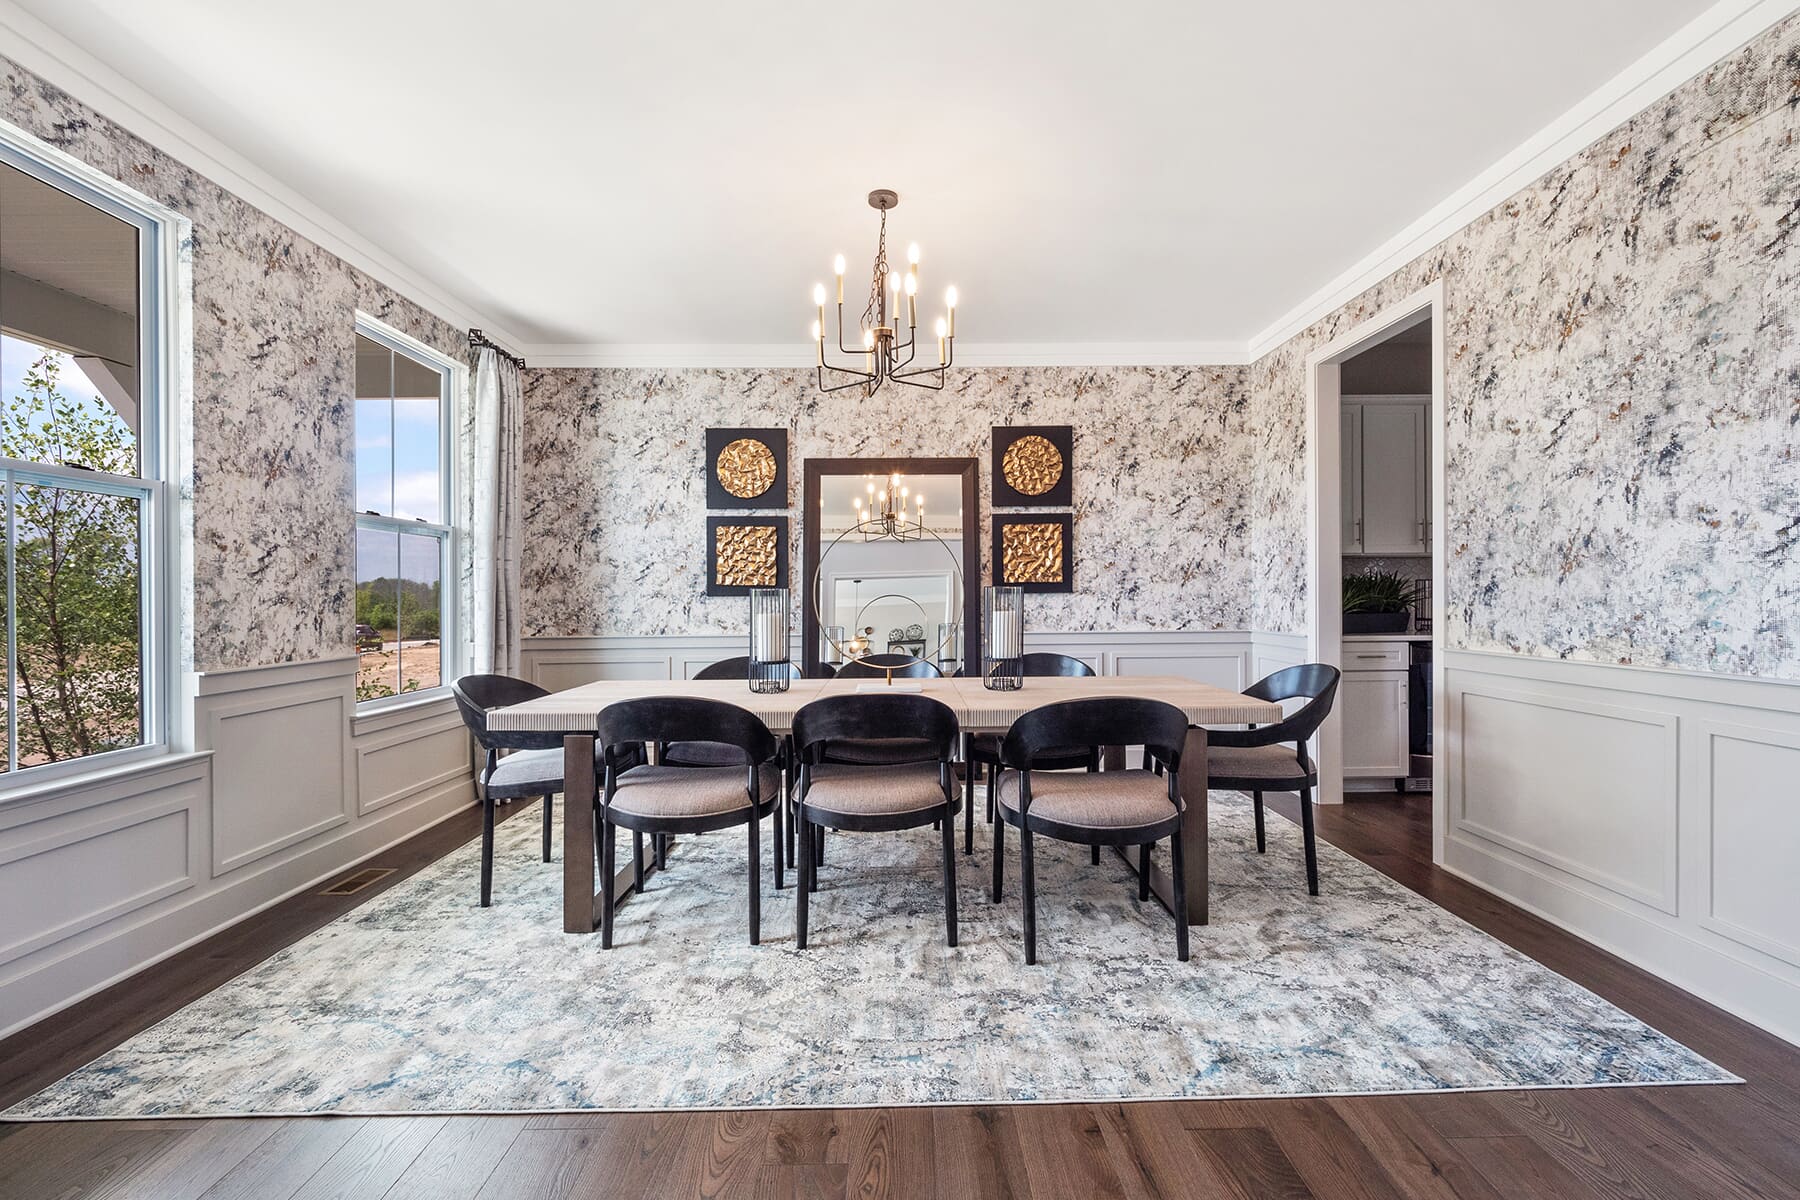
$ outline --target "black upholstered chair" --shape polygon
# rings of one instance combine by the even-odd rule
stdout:
[[[677,742],[659,746],[658,761],[667,765],[703,767],[734,766],[741,762],[741,754],[737,747],[720,744],[697,742]],[[749,660],[747,656],[737,656],[712,663],[695,673],[694,680],[734,680],[747,683]],[[790,662],[787,666],[788,677],[793,680],[802,677],[799,668]]]
[[[1243,730],[1208,731],[1208,788],[1251,792],[1258,853],[1266,851],[1263,791],[1299,791],[1308,893],[1318,895],[1317,857],[1311,792],[1318,784],[1316,765],[1306,752],[1306,742],[1326,719],[1333,705],[1340,678],[1339,669],[1326,664],[1304,664],[1279,670],[1245,689],[1245,695],[1272,702],[1303,698],[1309,703],[1277,723]]]
[[[964,734],[965,787],[965,854],[973,854],[973,820],[976,767],[980,767],[987,778],[986,819],[990,824],[994,819],[996,770],[1000,765],[1001,735],[992,733]],[[1049,652],[1033,652],[1022,655],[1022,675],[1036,677],[1092,677],[1097,673],[1088,664],[1073,656]],[[1100,747],[1071,747],[1066,754],[1041,756],[1036,769],[1084,769],[1098,772],[1100,764]],[[1100,849],[1095,845],[1091,859],[1097,863]]]
[[[840,678],[884,678],[890,676],[897,678],[940,678],[942,671],[930,661],[903,654],[874,654],[840,664],[835,675]]]
[[[487,725],[487,710],[517,704],[549,694],[547,690],[528,681],[500,674],[467,675],[453,682],[450,689],[466,726],[486,752],[486,762],[476,782],[483,807],[480,904],[487,908],[491,899],[495,807],[496,801],[543,797],[543,861],[550,862],[552,851],[553,795],[563,790],[563,734],[553,733],[490,731]],[[602,761],[596,750],[596,772]],[[500,751],[511,751],[502,758]]]
[[[855,832],[893,831],[937,823],[942,829],[947,945],[956,946],[956,889],[953,818],[958,800],[950,769],[959,729],[954,712],[941,702],[914,693],[888,695],[859,694],[827,697],[805,705],[795,715],[792,736],[798,768],[795,817],[800,831],[796,918],[797,945],[806,948],[810,893],[817,889],[817,861],[813,850],[822,827]],[[893,730],[906,730],[910,739],[929,745],[933,759],[899,764],[853,764],[833,762],[825,756],[830,746],[881,741]]]
[[[1149,899],[1149,854],[1152,844],[1166,837],[1171,840],[1177,955],[1185,962],[1189,955],[1183,854],[1180,842],[1184,805],[1179,792],[1179,757],[1189,727],[1184,712],[1170,704],[1142,698],[1110,697],[1059,702],[1029,711],[1015,721],[1002,742],[1002,765],[997,793],[999,819],[994,822],[992,902],[1000,902],[1003,877],[1003,830],[1009,823],[1020,830],[1026,964],[1036,963],[1036,905],[1033,840],[1038,835],[1093,846],[1138,846],[1139,900]],[[1147,759],[1164,767],[1162,776],[1148,769],[1078,773],[1041,770],[1040,763],[1067,754],[1068,748],[1093,745],[1143,745]]]
[[[774,814],[774,844],[780,845],[781,799],[776,738],[756,715],[732,704],[690,697],[654,697],[608,705],[598,716],[603,768],[600,802],[602,898],[602,948],[611,948],[613,929],[614,854],[616,828],[632,829],[635,837],[702,833],[742,824],[747,826],[750,943],[760,942],[760,831],[762,818]],[[739,752],[737,765],[712,767],[643,766],[632,752],[644,743],[708,742],[729,746]],[[774,856],[775,885],[781,887],[780,853]],[[639,851],[637,888],[643,888],[642,855]]]

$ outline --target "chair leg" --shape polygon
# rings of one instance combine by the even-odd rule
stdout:
[[[1150,891],[1149,872],[1152,844],[1146,843],[1140,846],[1138,866],[1139,885],[1138,898],[1140,902],[1148,902],[1150,898]]]
[[[775,890],[780,891],[784,887],[783,872],[783,817],[781,804],[778,800],[772,808],[772,831],[771,853],[773,868]]]
[[[542,861],[547,863],[551,861],[552,855],[553,820],[553,807],[554,793],[546,793],[543,800]]]
[[[826,826],[815,824],[812,831],[813,837],[814,866],[824,866],[824,845]],[[814,885],[816,891],[816,871],[814,877]]]
[[[799,949],[806,949],[809,912],[809,895],[812,890],[813,857],[812,850],[812,824],[796,813],[792,824],[799,826],[799,850],[796,907],[796,944]]]
[[[1101,848],[1097,843],[1090,847],[1090,864],[1095,866],[1099,865],[1101,858]]]
[[[1266,849],[1263,796],[1261,790],[1252,791],[1255,830],[1258,853],[1265,853]]]
[[[1036,948],[1035,885],[1032,835],[1027,824],[1022,821],[1020,830],[1021,848],[1021,866],[1023,902],[1023,917],[1026,965],[1036,964]]]
[[[747,824],[748,830],[748,880],[749,912],[749,941],[752,946],[760,944],[760,836],[761,824],[752,808]]]
[[[1171,840],[1171,868],[1173,876],[1173,904],[1178,960],[1185,962],[1189,960],[1189,936],[1184,859],[1181,842],[1181,832],[1178,827]]]
[[[612,948],[614,921],[614,893],[616,828],[603,814],[601,818],[601,834],[600,863],[602,886],[602,949]]]
[[[993,852],[992,877],[990,891],[990,903],[997,903],[1001,900],[1003,875],[1003,831],[1005,824],[1004,820],[992,821],[993,835]]]
[[[634,830],[632,835],[634,868],[634,892],[640,895],[644,893],[645,874],[644,845],[642,832]]]
[[[964,815],[965,819],[964,846],[964,855],[973,855],[973,844],[975,764],[972,758],[972,739],[965,735],[964,788]]]
[[[957,944],[957,928],[956,863],[954,821],[948,810],[943,821],[943,860],[947,945],[954,948]]]
[[[483,817],[481,859],[480,907],[490,907],[493,867],[493,857],[495,810],[494,801],[483,790]]]
[[[1305,859],[1309,894],[1315,896],[1319,895],[1315,835],[1311,788],[1303,786],[1301,790],[1301,811]]]
[[[996,796],[996,787],[1000,772],[998,768],[990,764],[987,770],[986,787],[986,819],[991,823],[997,821]]]
[[[663,834],[655,834],[653,840],[653,860],[656,867],[659,871],[665,869],[666,863],[667,835]]]

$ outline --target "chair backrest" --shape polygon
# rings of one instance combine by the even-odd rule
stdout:
[[[814,679],[829,679],[835,677],[838,669],[832,664],[816,660],[807,664],[803,677]]]
[[[563,745],[563,736],[559,733],[523,732],[519,731],[491,732],[487,725],[487,710],[519,703],[551,694],[548,690],[525,680],[501,674],[475,674],[461,677],[452,683],[451,691],[466,726],[485,749],[549,749]]]
[[[1166,702],[1136,697],[1097,697],[1054,703],[1030,710],[1015,720],[1002,742],[1002,760],[1009,768],[1030,769],[1035,756],[1066,756],[1070,746],[1144,746],[1164,761],[1172,771],[1177,768],[1189,725],[1184,711]]]
[[[692,678],[696,680],[748,680],[749,660],[747,656],[737,656],[712,663],[696,672]],[[785,667],[786,678],[797,679],[801,677],[800,668],[790,661]]]
[[[1085,662],[1072,656],[1053,652],[1031,652],[1022,655],[1022,675],[1030,677],[1088,677],[1096,675],[1095,670]]]
[[[848,678],[880,678],[889,675],[904,678],[940,678],[942,673],[937,666],[929,661],[902,654],[875,654],[842,664],[837,671],[837,676]]]
[[[1272,702],[1304,697],[1310,702],[1278,723],[1260,728],[1257,732],[1268,735],[1271,741],[1305,741],[1316,731],[1330,713],[1341,676],[1339,669],[1327,664],[1311,663],[1285,668],[1268,676],[1245,689],[1245,695]]]
[[[777,739],[758,716],[736,705],[708,699],[670,696],[638,699],[610,704],[599,713],[598,727],[601,741],[610,760],[616,749],[645,743],[712,742],[736,747],[746,755],[745,766],[767,762],[776,755]]]
[[[900,692],[893,695],[865,694],[830,696],[805,704],[795,715],[793,725],[794,744],[804,762],[816,761],[818,746],[835,741],[923,740],[930,744],[939,760],[949,760],[957,743],[960,730],[954,711],[931,697]]]

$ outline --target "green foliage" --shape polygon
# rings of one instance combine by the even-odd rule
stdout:
[[[71,758],[136,744],[141,740],[138,526],[138,500],[20,482],[14,488],[17,682],[19,761],[23,764]],[[66,396],[58,388],[59,356],[45,352],[23,377],[24,392],[0,413],[0,455],[26,461],[72,465],[126,476],[136,472],[136,447],[131,432],[102,400]]]
[[[397,635],[404,639],[435,639],[441,636],[440,604],[441,586],[436,582],[428,583],[412,580],[398,580],[384,577],[358,584],[355,595],[355,622],[370,624],[388,638]]]
[[[355,689],[355,698],[357,703],[390,697],[398,694],[392,686],[383,680],[359,680]],[[401,690],[408,693],[419,690],[420,682],[416,679],[408,679]]]
[[[1421,596],[1421,589],[1417,583],[1391,571],[1369,569],[1359,574],[1347,576],[1343,579],[1342,597],[1342,612],[1349,613],[1391,614],[1408,611]]]

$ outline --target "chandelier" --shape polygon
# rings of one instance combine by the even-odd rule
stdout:
[[[823,283],[814,285],[813,298],[818,315],[812,330],[816,351],[817,386],[824,393],[856,387],[870,397],[889,379],[911,386],[941,390],[953,361],[957,291],[953,285],[944,292],[947,315],[935,321],[938,365],[913,367],[917,351],[917,299],[920,251],[916,243],[909,245],[905,275],[888,267],[886,244],[887,212],[899,203],[897,192],[880,188],[868,194],[868,204],[881,213],[879,238],[873,265],[869,297],[859,322],[861,348],[844,345],[844,276],[847,262],[841,253],[835,257],[838,353],[861,356],[861,368],[827,362],[825,309],[827,292]],[[843,382],[827,383],[827,372]]]
[[[927,533],[925,527],[924,494],[912,496],[910,486],[904,484],[902,474],[893,473],[880,488],[872,479],[866,485],[866,498],[856,498],[856,523],[852,530],[865,542],[884,540],[906,542],[918,540]],[[914,501],[914,513],[909,514],[908,499]]]

